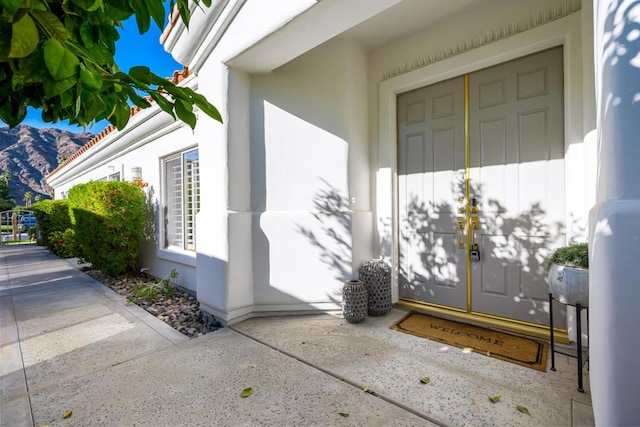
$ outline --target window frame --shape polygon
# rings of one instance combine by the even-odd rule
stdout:
[[[161,209],[159,217],[161,223],[159,228],[160,232],[158,242],[160,250],[166,253],[183,254],[190,256],[195,256],[196,250],[196,218],[200,208],[200,184],[199,161],[199,146],[192,146],[160,158],[161,168]],[[172,196],[175,200],[176,195],[170,193],[175,192],[176,184],[170,184],[171,177],[168,169],[170,162],[175,162],[179,167],[179,202],[173,201],[174,209],[179,205],[180,211],[177,220],[169,218],[170,200]],[[191,159],[191,164],[195,163],[195,175],[189,179],[188,156],[195,154],[197,159]],[[195,183],[195,191],[185,191],[186,182]],[[172,228],[176,232],[173,236],[169,234]],[[178,236],[179,242],[174,239]],[[195,207],[189,208],[194,203]],[[169,223],[174,220],[174,224]]]

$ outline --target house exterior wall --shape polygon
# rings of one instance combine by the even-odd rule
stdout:
[[[202,206],[198,216],[197,291],[201,306],[223,321],[236,321],[251,313],[316,309],[339,309],[344,280],[357,276],[357,268],[362,261],[371,257],[371,215],[369,199],[369,153],[366,118],[366,53],[352,42],[336,41],[304,55],[268,75],[258,75],[225,65],[227,60],[255,43],[262,43],[270,34],[287,25],[317,3],[315,0],[282,2],[276,10],[262,1],[221,1],[211,10],[195,11],[188,33],[178,27],[167,39],[166,46],[176,58],[198,73],[202,93],[221,109],[225,122],[222,126],[205,119],[198,123],[194,136],[201,142],[200,157],[202,164]],[[305,107],[300,118],[287,111]],[[379,7],[391,2],[377,1]],[[319,64],[324,74],[317,71]]]
[[[611,83],[633,81],[637,68],[602,69],[602,76],[594,77],[593,5],[600,6],[601,16],[634,5],[629,21],[637,20],[636,3],[599,0],[488,0],[410,35],[366,50],[342,33],[400,4],[402,0],[284,0],[276,7],[261,0],[219,0],[210,10],[195,9],[189,32],[179,22],[165,44],[169,52],[199,75],[200,91],[222,110],[223,126],[201,115],[195,133],[156,118],[143,133],[135,124],[154,112],[142,112],[120,136],[127,149],[107,154],[103,144],[51,180],[58,196],[74,183],[105,177],[110,164],[121,168],[125,180],[130,166],[143,166],[143,178],[159,190],[159,158],[183,146],[200,145],[202,204],[197,220],[197,255],[166,254],[146,248],[143,254],[154,275],[164,275],[173,266],[179,266],[184,285],[196,290],[202,307],[228,323],[253,314],[339,308],[341,282],[355,276],[360,261],[380,256],[397,263],[396,95],[559,45],[564,48],[565,156],[568,240],[584,240],[591,225],[592,274],[591,301],[598,300],[596,322],[592,369],[596,419],[603,425],[637,419],[637,408],[629,398],[638,379],[631,355],[636,353],[634,304],[639,294],[633,288],[637,230],[637,187],[629,186],[638,175],[631,156],[615,156],[632,148],[636,120],[615,121],[633,109],[613,111],[602,97],[597,101],[606,134],[597,136],[594,86],[606,90]],[[587,212],[596,202],[597,138],[604,150],[598,203],[592,214],[592,224],[587,223]],[[609,37],[604,19],[600,19],[600,44]],[[624,347],[624,355],[611,359],[607,350]]]
[[[335,39],[268,74],[251,76],[251,207],[253,214],[253,242],[254,302],[256,311],[295,310],[308,308],[339,309],[343,282],[357,276],[359,264],[371,256],[368,145],[366,114],[366,89],[367,73],[365,52],[352,41]]]
[[[256,0],[218,1],[212,8],[194,10],[189,32],[178,23],[164,45],[171,53],[197,73],[199,89],[222,113],[224,125],[201,115],[194,133],[184,129],[177,139],[184,146],[198,144],[201,166],[201,208],[197,218],[197,253],[170,253],[145,245],[142,261],[154,275],[164,275],[174,265],[183,266],[186,287],[196,292],[204,309],[229,322],[260,312],[339,308],[343,281],[356,277],[360,262],[378,256],[394,262],[395,158],[395,98],[396,94],[560,44],[565,45],[566,122],[568,189],[594,174],[583,144],[589,112],[581,107],[582,90],[590,84],[582,76],[583,49],[580,11],[545,25],[533,25],[554,10],[580,8],[577,1],[534,0],[481,2],[479,6],[405,37],[367,51],[347,35],[331,38],[269,73],[257,73],[229,64],[248,62],[229,58],[268,43],[283,30],[300,34],[290,49],[302,49],[300,39],[312,44],[314,36],[300,24],[333,13],[342,15],[335,27],[354,25],[399,2],[395,0],[378,0],[367,7],[353,7],[334,1],[318,4],[315,0],[283,2],[277,11]],[[145,181],[149,171],[157,182],[149,183],[160,191],[160,158],[169,153],[161,149],[166,136],[151,144],[110,156],[122,165],[142,165]],[[585,238],[588,191],[571,190],[567,220],[575,237]],[[464,52],[446,53],[466,43],[508,28],[518,30]],[[102,178],[102,172],[81,163],[77,180]],[[139,138],[128,130],[117,133],[120,140]],[[442,54],[446,57],[428,64],[419,61]]]

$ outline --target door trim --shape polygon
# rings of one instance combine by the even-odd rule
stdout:
[[[471,314],[472,306],[472,269],[470,257],[471,241],[472,243],[471,234],[474,232],[471,227],[470,202],[471,191],[470,162],[470,111],[469,88],[469,73],[464,73],[464,121],[465,143],[465,198],[464,203],[466,235],[465,260],[466,264],[467,309],[466,312]]]
[[[582,75],[576,76],[576,70],[581,70],[581,13],[575,13],[564,18],[462,54],[398,76],[379,83],[379,120],[378,124],[379,160],[376,179],[377,199],[376,209],[378,230],[380,238],[380,255],[392,264],[392,296],[395,303],[399,303],[399,225],[397,111],[396,104],[398,95],[408,91],[433,84],[558,46],[562,46],[564,51],[563,66],[564,71],[565,149],[582,132],[582,115],[579,101],[573,93],[581,93]],[[548,338],[548,326],[520,324],[523,322],[499,318],[481,313],[466,312],[457,317],[456,311],[448,309],[445,315],[482,323],[491,324],[499,328]],[[429,311],[442,312],[442,308],[403,300],[399,305]],[[566,339],[566,332],[558,331],[559,338]],[[574,78],[569,79],[570,69]]]

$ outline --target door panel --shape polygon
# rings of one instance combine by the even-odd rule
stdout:
[[[557,241],[564,241],[565,192],[564,187],[563,76],[561,47],[470,74],[469,81],[470,152],[472,197],[479,198],[481,249],[484,261],[472,264],[472,311],[507,317],[539,324],[548,323],[548,297],[544,275],[544,258],[547,248]],[[489,101],[503,99],[503,103]]]
[[[565,239],[564,142],[562,48],[556,48],[470,74],[468,90],[469,110],[469,165],[465,161],[465,78],[459,77],[398,96],[398,127],[400,251],[400,297],[541,324],[548,323],[548,300],[543,262],[547,248]],[[479,227],[469,239],[478,243],[481,255],[479,263],[469,261],[467,236],[458,233],[457,218],[464,217],[465,233],[469,233],[472,200],[478,209]],[[469,193],[464,205],[458,201],[466,195],[465,170],[469,175]],[[468,302],[468,291],[471,295],[471,306]],[[467,266],[472,276],[467,279]]]
[[[399,171],[400,241],[401,250],[400,269],[400,297],[427,301],[466,309],[466,254],[457,250],[458,238],[455,219],[456,199],[464,195],[464,174],[465,162],[464,139],[464,96],[462,79],[458,78],[402,95],[398,100],[399,140]]]

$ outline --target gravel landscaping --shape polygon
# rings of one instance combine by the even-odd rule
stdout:
[[[136,277],[123,276],[115,277],[107,277],[98,270],[86,268],[82,270],[90,276],[121,295],[125,296],[130,303],[136,304],[188,337],[200,336],[221,328],[221,324],[211,315],[202,311],[196,298],[177,289],[169,296],[162,292],[158,292],[156,296],[152,298],[145,296],[136,296],[136,291],[147,285],[154,285],[157,280],[142,276]]]

